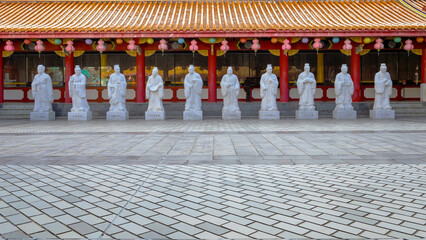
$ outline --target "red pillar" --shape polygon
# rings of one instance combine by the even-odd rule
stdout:
[[[421,64],[421,80],[422,84],[425,83],[426,83],[426,48],[424,48],[422,49]]]
[[[65,55],[65,103],[71,103],[72,101],[72,100],[69,94],[69,82],[70,78],[74,73],[74,67],[75,69],[74,62],[74,57],[72,52],[70,55]]]
[[[280,102],[288,102],[289,100],[289,84],[288,73],[289,69],[288,64],[288,55],[284,54],[284,51],[280,51]]]
[[[2,51],[0,51],[0,104],[4,103],[4,71],[3,60]]]
[[[354,46],[351,51],[351,76],[353,81],[354,87],[354,92],[352,98],[353,102],[360,102],[361,95],[360,80],[360,55],[358,54],[356,54],[356,49]]]
[[[145,83],[145,51],[146,50],[142,49],[140,54],[137,54],[136,58],[136,62],[137,68],[136,66],[137,72],[136,77],[137,81],[136,98],[136,102],[146,102]]]
[[[212,45],[208,55],[208,102],[217,102],[217,65],[216,50],[215,50],[213,45]]]

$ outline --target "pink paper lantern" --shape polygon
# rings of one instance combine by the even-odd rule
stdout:
[[[159,50],[161,50],[163,52],[168,49],[168,47],[166,43],[167,43],[166,40],[162,39],[161,38],[160,43],[158,46]]]
[[[229,50],[228,41],[226,40],[224,40],[220,43],[222,43],[221,48],[220,46],[221,51],[225,52],[225,53]]]
[[[43,44],[43,41],[42,40],[38,40],[37,42],[36,40],[36,46],[33,48],[39,53],[45,50],[45,48]]]
[[[319,49],[323,47],[323,43],[322,45],[321,40],[320,38],[316,38],[314,39],[313,48],[314,48],[318,50]]]
[[[98,45],[96,47],[97,51],[99,51],[102,55],[102,52],[106,50],[106,47],[103,40],[100,39],[98,42]]]
[[[383,40],[379,38],[377,39],[376,40],[376,44],[375,42],[374,48],[379,51],[384,48],[383,41]]]
[[[73,45],[73,41],[67,41],[67,45],[65,49],[67,52],[72,53],[74,50],[75,52],[75,47]]]
[[[127,47],[128,50],[133,51],[137,49],[137,45],[136,47],[135,42],[132,38],[130,41],[129,39],[129,43]]]
[[[344,42],[343,50],[344,50],[348,51],[352,49],[354,47],[351,45],[351,41],[348,39],[347,38]]]
[[[285,39],[283,44],[282,46],[282,50],[286,51],[285,52],[286,54],[288,50],[292,50],[291,49],[290,41],[287,39]]]
[[[6,44],[4,48],[5,51],[14,51],[15,49],[14,45],[13,47],[13,42],[9,40],[6,42]]]
[[[251,41],[254,43],[252,44],[251,49],[255,51],[255,54],[260,48],[259,40],[255,39]]]
[[[199,48],[198,47],[197,42],[196,40],[192,40],[191,42],[191,46],[190,44],[189,49],[194,53],[196,50],[197,52]]]
[[[405,41],[404,50],[409,51],[413,49],[414,49],[414,45],[412,44],[412,40],[409,39]]]

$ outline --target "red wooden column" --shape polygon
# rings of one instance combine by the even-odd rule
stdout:
[[[65,55],[65,91],[64,95],[65,99],[65,103],[71,103],[72,101],[72,100],[69,94],[69,82],[70,78],[74,73],[74,67],[75,69],[74,62],[74,57],[72,52],[70,55]]]
[[[4,103],[4,71],[3,60],[2,51],[0,51],[0,104]]]
[[[208,55],[208,102],[217,102],[217,63],[216,50],[215,50],[213,45],[212,45]]]
[[[350,72],[353,81],[354,87],[354,92],[352,98],[353,102],[360,102],[361,96],[360,77],[360,55],[358,54],[356,54],[356,49],[354,46],[351,51],[351,74]]]
[[[426,84],[426,48],[424,48],[422,49],[421,64],[421,79],[422,84]]]
[[[288,55],[284,54],[284,51],[280,51],[280,102],[288,102],[289,100],[289,84],[288,73],[289,69],[288,64]]]
[[[136,57],[136,67],[137,71],[136,76],[137,81],[136,96],[136,102],[137,102],[141,103],[146,102],[145,83],[145,51],[146,50],[142,49],[140,54],[138,53]]]

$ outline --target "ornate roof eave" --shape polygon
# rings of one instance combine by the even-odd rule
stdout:
[[[271,31],[272,32],[264,31],[260,32],[250,31],[237,31],[233,32],[225,31],[208,31],[204,32],[194,31],[156,32],[31,32],[9,33],[4,33],[0,32],[0,38],[5,39],[39,38],[122,38],[176,38],[180,37],[185,38],[227,37],[228,38],[251,37],[265,38],[278,37],[369,37],[373,36],[380,37],[398,36],[403,37],[413,37],[425,35],[425,31],[421,29],[417,30],[400,30],[398,31],[392,30],[344,31],[339,30],[335,31]]]

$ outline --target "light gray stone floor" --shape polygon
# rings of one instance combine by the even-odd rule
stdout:
[[[106,233],[105,238],[207,239],[300,238],[340,238],[363,239],[367,238],[392,239],[400,238],[419,239],[426,237],[426,118],[402,118],[394,120],[381,120],[359,119],[355,121],[339,121],[331,119],[321,119],[317,121],[299,121],[287,119],[275,121],[261,121],[253,119],[244,119],[240,121],[226,121],[211,119],[198,122],[186,122],[179,120],[154,121],[132,120],[125,122],[108,122],[104,120],[95,120],[88,122],[69,122],[61,119],[53,122],[0,121],[0,238],[98,238],[142,182],[152,173],[140,190]]]

